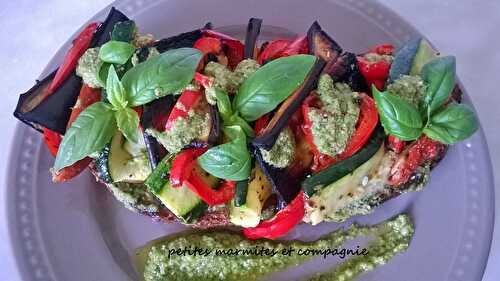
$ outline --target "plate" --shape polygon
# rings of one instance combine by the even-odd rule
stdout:
[[[10,237],[19,269],[25,281],[65,280],[140,280],[132,267],[131,256],[134,249],[155,238],[185,229],[181,224],[161,224],[123,208],[102,186],[98,185],[89,173],[84,173],[70,183],[58,185],[51,183],[49,172],[53,159],[43,144],[40,134],[23,125],[18,125],[10,161],[7,196]],[[325,223],[315,227],[300,224],[287,238],[313,239],[354,221],[369,224],[378,222],[402,212],[408,212],[415,220],[416,233],[407,252],[397,256],[387,264],[361,276],[358,280],[383,280],[468,281],[481,280],[488,256],[492,234],[494,213],[492,171],[484,135],[482,129],[469,139],[450,148],[445,158],[432,173],[431,183],[421,192],[405,194],[384,204],[372,215],[354,218],[343,224]],[[359,52],[378,43],[387,42],[398,45],[419,33],[414,28],[387,8],[373,1],[337,1],[317,0],[313,3],[300,0],[276,0],[257,3],[252,1],[182,1],[178,0],[160,1],[125,0],[113,4],[137,22],[142,32],[152,33],[159,38],[194,29],[210,21],[220,30],[240,38],[244,36],[247,18],[259,17],[264,19],[261,40],[291,36],[304,32],[314,20],[318,20],[344,49]],[[269,276],[269,280],[300,280],[317,271],[325,270],[339,260],[333,259],[315,259],[301,266]],[[57,53],[44,71],[43,76],[55,68],[60,62],[69,45],[69,40]],[[105,19],[109,6],[89,21]],[[466,94],[465,102],[471,104]]]

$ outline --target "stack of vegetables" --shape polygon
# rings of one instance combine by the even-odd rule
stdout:
[[[262,20],[250,18],[245,43],[211,29],[211,23],[197,30],[160,40],[138,33],[134,22],[113,8],[104,23],[91,23],[78,35],[60,67],[21,96],[14,115],[43,133],[47,146],[56,157],[53,172],[54,182],[64,182],[78,175],[87,167],[129,208],[166,220],[176,220],[201,227],[232,224],[242,226],[244,234],[251,239],[280,237],[301,222],[342,221],[353,215],[366,214],[382,202],[406,191],[420,189],[428,181],[428,171],[444,154],[447,145],[463,140],[472,134],[478,127],[474,114],[467,106],[459,104],[461,91],[455,85],[455,58],[440,56],[423,38],[414,39],[396,50],[386,43],[359,55],[344,51],[315,21],[306,35],[257,44]]]

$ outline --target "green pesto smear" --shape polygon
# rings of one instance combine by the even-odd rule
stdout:
[[[425,94],[425,85],[423,81],[420,76],[412,75],[404,75],[386,87],[388,92],[401,98],[407,102],[418,108]]]
[[[168,131],[160,132],[154,129],[147,129],[147,132],[157,139],[170,153],[176,153],[182,150],[186,146],[199,137],[208,135],[210,132],[210,118],[209,113],[197,113],[192,110],[188,111],[188,117],[184,118],[179,118],[174,121],[171,128]]]
[[[291,164],[294,158],[295,146],[296,146],[294,137],[291,129],[287,127],[280,133],[276,141],[276,142],[270,150],[260,149],[263,159],[267,163],[278,168],[284,168]]]
[[[298,252],[317,250],[317,255],[323,256],[324,252],[318,251],[339,248],[345,242],[361,236],[373,237],[366,247],[368,255],[358,255],[350,258],[326,272],[315,274],[310,280],[348,281],[357,278],[361,273],[372,270],[377,266],[385,264],[398,253],[405,251],[408,247],[414,232],[413,223],[407,215],[400,215],[390,220],[373,226],[352,225],[347,229],[340,229],[312,242],[260,240],[251,241],[239,234],[224,231],[198,232],[171,236],[152,242],[137,252],[137,264],[140,272],[143,272],[145,281],[172,281],[181,280],[186,281],[207,280],[262,280],[270,274],[298,265],[312,258],[312,255],[297,255]],[[174,250],[188,248],[192,249],[196,247],[204,249],[203,254],[191,255],[174,254]],[[215,250],[240,250],[240,255],[217,255]],[[283,254],[283,250],[291,247],[295,250],[291,255]],[[244,254],[242,250],[253,250],[254,254]],[[267,254],[261,249],[268,249]]]
[[[311,130],[314,142],[320,152],[327,155],[334,156],[340,153],[346,148],[347,144],[353,133],[359,116],[358,94],[352,91],[348,85],[343,83],[334,83],[331,77],[327,74],[322,74],[318,83],[317,92],[319,99],[323,105],[321,109],[311,108],[308,114],[308,116],[312,123]]]
[[[210,62],[206,65],[204,70],[204,74],[213,78],[214,82],[213,87],[220,89],[228,93],[235,93],[243,82],[261,66],[253,59],[245,59],[238,64],[233,71],[232,71],[224,65],[214,62]],[[215,93],[214,89],[207,89],[206,93],[208,102],[211,104],[215,104]]]
[[[97,76],[98,71],[101,61],[98,56],[99,48],[90,48],[85,51],[78,61],[76,69],[76,75],[80,76],[83,80],[83,82],[93,88],[99,88],[102,86]]]

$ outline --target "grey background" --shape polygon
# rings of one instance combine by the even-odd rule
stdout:
[[[434,0],[418,1],[380,0],[387,6],[394,10],[410,22],[433,42],[441,52],[455,55],[457,59],[457,72],[467,91],[471,96],[486,134],[493,163],[495,174],[500,171],[500,134],[498,130],[500,122],[500,115],[497,108],[500,103],[500,91],[498,86],[500,71],[500,1],[440,1]],[[99,10],[112,2],[108,0],[97,0],[75,1],[53,0],[38,1],[32,0],[19,0],[17,1],[0,1],[0,32],[2,36],[0,48],[0,80],[2,99],[0,103],[0,122],[2,129],[0,140],[0,160],[0,178],[2,185],[5,181],[7,162],[16,121],[12,118],[12,112],[18,98],[18,94],[32,86],[34,80],[56,51],[79,26]],[[19,280],[8,241],[4,206],[0,210],[0,280]],[[497,214],[496,227],[489,264],[483,281],[500,280],[500,218]],[[496,192],[496,211],[500,214],[500,192]],[[4,202],[4,187],[0,193],[0,202]],[[495,178],[496,186],[500,186],[500,176]]]

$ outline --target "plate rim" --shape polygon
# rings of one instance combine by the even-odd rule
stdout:
[[[38,133],[18,122],[14,130],[14,139],[23,139],[22,143],[13,141],[10,148],[8,157],[9,163],[17,163],[17,165],[9,165],[6,183],[5,197],[7,201],[5,205],[7,217],[8,236],[10,248],[15,260],[16,268],[23,280],[44,280],[37,276],[39,269],[45,266],[50,276],[54,273],[50,266],[50,262],[46,262],[46,258],[42,259],[42,263],[38,262],[39,268],[29,267],[29,262],[24,260],[21,248],[23,240],[19,238],[21,233],[17,227],[20,223],[17,213],[17,192],[8,192],[11,186],[16,186],[18,178],[14,176],[18,173],[21,164],[18,160],[22,155],[23,144],[30,146],[36,151],[36,160],[32,160],[33,164],[38,162],[40,146],[42,147]],[[494,228],[495,208],[495,186],[493,180],[493,169],[488,144],[481,123],[475,135],[479,142],[478,147],[482,147],[482,153],[486,156],[479,160],[487,166],[482,172],[486,176],[485,180],[491,193],[489,204],[490,209],[488,223],[490,230],[486,244],[487,248],[480,272],[483,277],[491,250],[491,246]],[[132,0],[118,0],[108,5],[96,13],[76,30],[55,53],[44,68],[40,76],[41,78],[55,68],[56,62],[62,58],[64,53],[68,48],[72,38],[90,22],[103,17],[112,6],[116,6],[127,13],[136,14],[164,0],[150,1],[144,8],[142,1]],[[326,0],[342,6],[358,14],[367,16],[375,11],[382,11],[403,24],[405,31],[425,37],[421,32],[389,7],[377,1],[364,2],[351,0],[346,1],[334,0]],[[465,88],[458,78],[457,82],[464,93],[464,100],[475,110],[474,103],[467,93]],[[448,277],[451,281],[452,270],[456,265],[459,256],[457,252]],[[129,11],[130,4],[141,8],[133,12]],[[372,21],[382,29],[384,24],[373,19]],[[33,134],[36,141],[27,141]],[[400,43],[402,41],[389,34],[396,41]],[[466,140],[462,143],[466,146],[471,143]],[[53,275],[48,280],[58,280]],[[464,236],[462,232],[460,242],[464,241]],[[369,13],[361,8],[370,8]],[[21,138],[27,134],[28,138]]]

